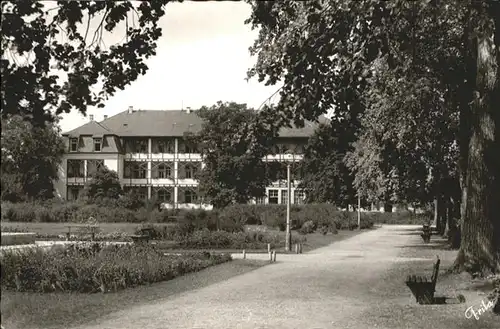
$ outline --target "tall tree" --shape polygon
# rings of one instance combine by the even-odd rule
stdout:
[[[392,199],[391,201],[423,206],[444,193],[458,201],[455,190],[440,188],[445,180],[458,179],[456,165],[458,157],[457,139],[458,111],[446,103],[441,86],[435,76],[412,76],[411,72],[403,79],[397,77],[385,65],[375,68],[375,74],[370,80],[370,87],[365,94],[365,101],[367,108],[362,118],[362,132],[359,139],[355,144],[355,149],[346,159],[350,167],[356,175],[355,185],[365,194],[374,199]]]
[[[271,144],[275,131],[258,112],[247,108],[246,104],[239,104],[232,102],[220,102],[210,107],[202,107],[197,113],[204,121],[200,132],[194,137],[204,158],[204,166],[199,175],[199,188],[202,195],[217,208],[221,208],[233,203],[245,203],[255,197],[261,197],[265,195],[265,191],[268,181],[264,164],[262,160]]]
[[[2,149],[1,158],[2,200],[18,201],[22,200],[47,199],[53,197],[54,188],[53,181],[58,179],[58,167],[64,153],[64,144],[59,134],[59,128],[55,125],[49,125],[45,127],[35,127],[20,116],[16,115],[2,121],[1,142]]]
[[[321,124],[309,140],[304,151],[304,157],[300,165],[300,176],[301,182],[299,187],[305,189],[308,202],[324,202],[333,203],[342,208],[346,208],[350,205],[357,204],[357,200],[356,191],[353,185],[353,176],[343,161],[344,156],[351,147],[350,142],[354,134],[348,134],[349,130],[336,131],[337,126],[333,126],[329,124]]]
[[[118,199],[123,193],[120,182],[117,172],[109,169],[105,166],[99,168],[96,172],[92,174],[90,178],[86,183],[84,189],[84,197],[86,197],[89,202],[93,203],[102,201],[108,199]]]
[[[1,81],[1,110],[2,118],[9,114],[19,114],[37,124],[43,124],[54,119],[54,114],[67,113],[74,109],[84,114],[89,106],[103,106],[103,101],[135,80],[147,70],[145,59],[155,54],[156,42],[161,35],[161,30],[158,26],[158,20],[165,14],[164,6],[170,1],[166,0],[137,2],[129,1],[59,1],[53,6],[48,2],[43,1],[22,0],[18,1],[2,1],[1,27],[2,43],[2,58],[0,62]],[[125,38],[120,42],[107,48],[103,35],[119,30],[125,31]],[[91,25],[96,29],[89,33]],[[61,74],[67,78],[57,77]]]
[[[462,242],[459,255],[459,265],[469,270],[478,272],[487,270],[500,272],[500,220],[498,216],[500,209],[500,114],[499,108],[500,100],[500,1],[491,1],[490,3],[474,2],[472,7],[478,19],[473,37],[477,44],[476,51],[477,64],[476,87],[469,117],[471,129],[468,157],[468,164],[466,180],[467,191],[466,202],[466,212],[462,224]]]
[[[260,29],[259,35],[250,53],[257,55],[257,63],[249,72],[250,77],[255,76],[269,84],[274,84],[281,80],[285,83],[280,92],[280,102],[276,108],[285,118],[300,122],[303,118],[312,119],[334,107],[334,121],[341,125],[349,114],[363,113],[366,107],[362,95],[371,90],[370,80],[375,63],[382,60],[396,78],[403,79],[407,76],[437,79],[439,90],[450,107],[458,105],[460,109],[460,132],[459,139],[462,178],[466,172],[467,181],[462,196],[467,208],[462,219],[465,242],[460,252],[461,262],[467,270],[484,269],[499,269],[500,259],[498,255],[500,237],[498,227],[499,220],[492,210],[499,204],[496,192],[485,198],[485,192],[493,191],[492,182],[497,182],[498,173],[495,169],[498,142],[493,132],[497,129],[495,113],[491,109],[497,100],[498,84],[493,77],[497,77],[498,49],[491,46],[497,40],[498,30],[498,0],[483,2],[462,1],[458,4],[451,1],[406,1],[402,0],[382,1],[358,1],[340,0],[327,2],[314,0],[299,2],[291,1],[269,2],[251,1],[253,12],[248,22]],[[467,55],[477,53],[469,41],[479,35],[481,49],[488,49],[489,56],[479,56],[477,71],[479,77],[474,85],[470,82],[471,66]],[[467,99],[477,86],[476,99],[472,111],[468,111]],[[468,29],[465,23],[482,22],[477,30]],[[472,2],[475,9],[469,11]]]

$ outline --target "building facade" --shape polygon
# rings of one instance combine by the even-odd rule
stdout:
[[[55,184],[57,194],[63,199],[72,200],[77,199],[81,194],[85,183],[98,168],[105,166],[117,172],[124,191],[134,190],[142,199],[155,199],[160,201],[168,208],[210,208],[210,205],[204,204],[198,194],[198,181],[194,178],[197,171],[203,168],[202,156],[194,145],[185,138],[186,133],[196,133],[201,130],[202,120],[195,112],[189,110],[167,111],[137,111],[130,108],[127,110],[100,122],[94,121],[92,117],[88,123],[71,131],[62,134],[66,144],[66,152],[60,168],[59,180]],[[266,188],[266,197],[252,202],[265,204],[270,203],[283,204],[287,203],[286,164],[290,163],[294,169],[302,157],[303,148],[314,131],[316,124],[306,122],[305,127],[299,129],[285,128],[281,130],[272,154],[267,155],[264,160],[276,169],[276,180]],[[292,179],[291,200],[294,204],[303,203],[305,197],[304,193],[296,188],[299,182]]]

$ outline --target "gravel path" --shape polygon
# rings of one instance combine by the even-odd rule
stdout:
[[[154,304],[146,304],[123,312],[115,313],[78,328],[82,329],[101,328],[125,329],[138,328],[150,329],[171,328],[253,328],[356,328],[443,328],[438,325],[429,325],[421,316],[408,319],[411,323],[398,321],[393,318],[405,318],[406,309],[416,309],[420,307],[421,312],[427,312],[420,306],[416,305],[403,282],[405,278],[399,272],[397,278],[388,279],[392,271],[410,262],[420,264],[431,271],[433,257],[403,257],[402,246],[419,243],[420,237],[414,234],[403,233],[416,226],[384,226],[379,228],[301,255],[277,255],[277,262],[259,269],[201,289],[183,293]],[[463,314],[463,305],[453,305],[456,314]],[[391,313],[391,305],[398,305],[395,314]],[[384,322],[384,316],[393,319]],[[397,286],[394,290],[388,289]]]

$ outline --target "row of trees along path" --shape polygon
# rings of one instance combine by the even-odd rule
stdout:
[[[417,1],[395,0],[346,0],[312,1],[249,2],[252,12],[246,23],[261,30],[250,52],[258,58],[255,66],[249,69],[248,76],[270,85],[282,83],[278,91],[281,101],[275,106],[262,105],[258,119],[246,126],[245,131],[252,139],[242,144],[259,154],[259,137],[263,126],[274,134],[279,127],[293,123],[299,126],[334,108],[330,130],[340,140],[338,156],[328,156],[329,163],[335,162],[347,178],[340,186],[352,180],[355,188],[367,198],[423,203],[436,199],[439,209],[449,208],[460,214],[461,242],[456,268],[475,272],[500,271],[499,115],[500,93],[500,1],[444,0]],[[164,16],[168,0],[149,2],[61,2],[51,5],[41,1],[2,1],[2,47],[4,54],[0,62],[2,75],[1,102],[2,119],[18,114],[36,127],[54,122],[55,115],[76,110],[84,114],[89,106],[103,107],[105,100],[147,72],[146,59],[156,54],[157,42],[163,33],[158,22]],[[110,46],[103,42],[108,34],[124,32],[123,41]],[[440,216],[448,219],[440,227],[454,226],[453,216]],[[254,157],[247,157],[242,168],[250,168]],[[234,196],[235,189],[223,187],[222,191]],[[306,177],[310,187],[316,186],[314,177]],[[328,193],[318,193],[317,198],[329,199]],[[250,191],[261,191],[261,186],[249,186]],[[65,80],[55,75],[57,71],[64,71]],[[237,153],[239,145],[235,142],[231,146]]]

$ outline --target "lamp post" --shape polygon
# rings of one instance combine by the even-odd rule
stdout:
[[[287,251],[291,251],[291,222],[290,218],[291,198],[291,164],[294,162],[298,162],[302,160],[303,156],[299,154],[295,154],[287,150],[285,153],[285,159],[284,159],[287,164],[287,196],[286,219],[286,226],[285,249]]]
[[[265,156],[263,160],[267,162],[269,161],[283,163],[284,161],[287,165],[287,196],[286,219],[286,226],[285,249],[287,251],[291,251],[291,226],[290,219],[291,197],[291,162],[300,162],[303,158],[303,154],[295,154],[290,151],[286,151],[286,152],[278,154]],[[281,186],[281,183],[278,184]]]
[[[360,213],[361,205],[361,201],[359,191],[358,193],[358,230],[362,229],[361,228],[361,219],[360,221],[361,215],[361,211]]]
[[[286,232],[285,247],[286,251],[291,251],[291,239],[290,214],[291,192],[291,165],[288,161],[287,166],[287,192],[286,223]]]

